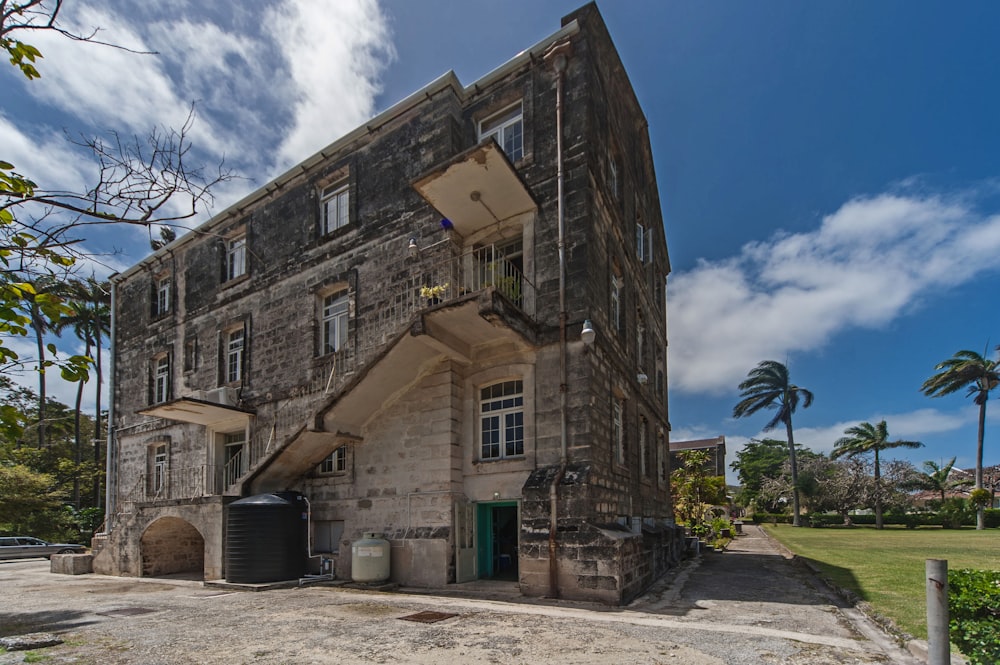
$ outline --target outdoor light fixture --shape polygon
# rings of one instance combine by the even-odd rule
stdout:
[[[641,372],[637,374],[637,379],[640,385],[645,385],[648,381],[648,376],[643,372]]]
[[[419,248],[416,241],[416,237],[410,237],[408,244],[408,253],[411,258],[416,257],[419,253]]]
[[[502,497],[501,496],[500,492],[494,492],[493,496],[494,500],[498,500]]]
[[[595,341],[596,334],[591,321],[588,319],[584,321],[581,333],[581,339],[585,345],[589,346]]]

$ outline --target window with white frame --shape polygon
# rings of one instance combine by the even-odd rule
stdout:
[[[612,398],[612,419],[611,424],[612,444],[614,452],[614,460],[619,464],[625,464],[625,441],[624,418],[624,404],[623,400],[616,398]]]
[[[245,235],[240,235],[229,239],[226,243],[226,281],[237,278],[246,274],[247,270],[246,252],[247,248]]]
[[[156,292],[155,315],[161,315],[165,314],[170,311],[171,295],[171,278],[168,276],[157,279],[156,284]]]
[[[493,460],[524,455],[524,405],[522,380],[511,380],[496,383],[481,389],[480,414],[481,425],[480,433],[481,452],[479,457],[483,460]]]
[[[350,220],[349,201],[349,186],[344,181],[327,187],[322,190],[320,202],[321,206],[322,230],[324,235],[349,224]]]
[[[522,159],[524,154],[523,145],[523,115],[522,104],[518,103],[493,116],[481,121],[479,128],[479,141],[493,137],[512,162]]]
[[[640,262],[646,262],[646,231],[645,227],[642,223],[638,222],[636,224],[636,252]]]
[[[155,360],[154,373],[153,399],[154,403],[159,403],[166,402],[170,396],[170,359],[169,355],[163,355]]]
[[[159,493],[164,489],[166,484],[167,464],[167,444],[158,444],[151,449],[152,457],[151,491],[155,493]]]
[[[321,316],[321,342],[323,355],[338,351],[344,348],[348,340],[349,300],[347,291],[340,291],[323,297]]]
[[[245,331],[242,326],[227,333],[225,337],[226,347],[225,360],[226,364],[225,375],[225,382],[230,383],[237,382],[241,380],[243,376],[244,354],[245,346]]]
[[[319,467],[319,472],[324,474],[337,473],[343,473],[347,471],[347,451],[346,446],[340,446],[330,455],[322,461]]]

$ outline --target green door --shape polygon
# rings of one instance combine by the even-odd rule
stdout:
[[[519,525],[518,508],[517,501],[478,502],[476,527],[478,574],[479,578],[504,578],[517,579],[517,560]]]

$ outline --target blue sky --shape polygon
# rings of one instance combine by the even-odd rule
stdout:
[[[759,433],[766,416],[732,421],[738,381],[762,358],[788,362],[795,382],[815,392],[815,404],[795,415],[798,442],[826,452],[849,425],[886,418],[891,436],[925,441],[927,448],[898,455],[916,462],[957,458],[963,467],[974,464],[976,409],[965,397],[927,399],[918,390],[936,363],[965,347],[992,355],[1000,339],[1000,92],[1000,43],[995,38],[1000,5],[989,2],[690,2],[630,0],[598,3],[648,118],[673,272],[668,283],[672,438],[726,435],[731,452]],[[220,14],[190,0],[142,3],[107,0],[66,5],[66,21],[102,28],[103,39],[161,52],[159,56],[140,56],[40,36],[32,41],[45,53],[40,82],[24,83],[11,68],[0,69],[0,151],[34,179],[71,187],[87,180],[89,170],[68,151],[62,132],[92,134],[110,128],[142,133],[151,126],[179,126],[191,100],[197,100],[196,141],[209,164],[221,157],[247,177],[219,191],[217,211],[451,68],[466,85],[558,29],[578,1],[372,0],[245,2]],[[92,235],[91,248],[119,250],[95,268],[103,273],[130,265],[148,250],[147,238],[134,229]],[[1000,407],[993,401],[987,424],[985,464],[1000,464]],[[71,388],[57,394],[71,404]]]

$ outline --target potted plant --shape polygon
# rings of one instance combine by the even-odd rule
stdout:
[[[446,293],[450,283],[446,283],[442,285],[426,286],[422,286],[420,290],[420,296],[428,299],[428,305],[433,305],[439,303],[442,296]]]

